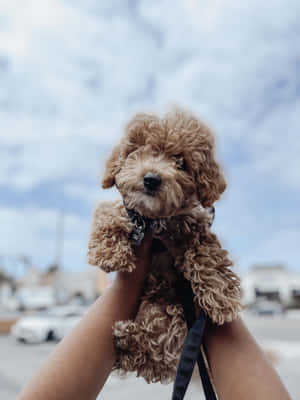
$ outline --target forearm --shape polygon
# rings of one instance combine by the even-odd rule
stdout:
[[[43,366],[22,391],[19,400],[65,400],[69,399],[76,400],[83,400],[95,399],[97,395],[111,371],[115,356],[112,338],[112,328],[115,322],[132,318],[136,313],[143,284],[143,275],[138,271],[134,274],[119,274],[112,285],[93,305],[79,323],[65,339],[59,344]],[[143,271],[144,265],[137,266]]]
[[[215,387],[220,400],[264,400],[268,399],[277,400],[291,400],[279,377],[276,372],[266,359],[262,351],[257,344],[240,318],[235,321],[221,326],[210,326],[207,332],[205,340],[209,361],[212,372]]]

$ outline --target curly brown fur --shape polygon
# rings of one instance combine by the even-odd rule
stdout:
[[[204,238],[197,238],[193,240],[193,244],[185,251],[184,255],[176,260],[176,266],[182,271],[185,278],[191,281],[192,287],[196,301],[200,308],[204,309],[213,322],[221,325],[225,322],[229,322],[236,318],[239,310],[239,279],[230,268],[233,264],[228,258],[228,252],[222,248],[215,234],[209,232]]]
[[[178,354],[180,353],[187,330],[183,316],[182,307],[178,304],[176,305],[153,303],[144,300],[141,304],[140,308],[136,321],[121,321],[115,324],[114,331],[114,336],[119,356],[115,368],[125,371],[137,371],[139,376],[143,376],[147,382],[158,382],[167,383],[171,381],[175,374],[178,361]]]
[[[183,276],[191,282],[195,304],[206,312],[214,323],[221,324],[234,319],[240,309],[240,292],[239,279],[230,268],[232,264],[226,251],[221,246],[215,234],[210,231],[211,216],[208,210],[221,195],[225,189],[226,185],[222,172],[215,159],[213,135],[207,127],[193,116],[182,111],[176,111],[161,119],[153,115],[138,114],[127,126],[125,136],[109,158],[102,184],[105,189],[115,184],[122,195],[124,204],[120,201],[100,204],[95,212],[89,248],[89,262],[107,271],[123,270],[132,271],[136,263],[132,244],[128,239],[133,226],[128,216],[124,205],[144,216],[156,220],[152,227],[154,239],[161,241],[165,247],[165,252],[152,254],[152,272],[147,279],[141,304],[135,321],[119,321],[114,328],[114,338],[118,355],[115,368],[124,372],[135,371],[149,382],[167,382],[174,378],[179,355],[186,335],[186,328],[182,308],[176,294],[175,287]],[[160,178],[161,182],[154,190],[145,185],[144,176],[149,173]]]
[[[135,267],[135,257],[132,248],[128,242],[128,236],[133,227],[121,202],[116,201],[114,202],[104,202],[96,209],[94,214],[92,230],[88,247],[89,248],[88,255],[90,264],[100,266],[105,272],[111,272],[117,270],[131,272]]]

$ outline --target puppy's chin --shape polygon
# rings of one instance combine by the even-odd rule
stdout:
[[[179,201],[174,202],[170,200],[166,194],[162,193],[152,193],[138,192],[139,191],[124,195],[123,194],[124,203],[127,208],[133,209],[143,216],[154,219],[159,218],[164,218],[173,216],[179,213],[180,208],[181,209]]]

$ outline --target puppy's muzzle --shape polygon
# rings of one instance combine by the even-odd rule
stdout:
[[[148,191],[152,192],[158,190],[158,189],[160,186],[162,181],[160,176],[152,173],[147,173],[143,178],[143,182],[144,188]]]

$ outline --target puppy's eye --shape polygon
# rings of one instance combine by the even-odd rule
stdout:
[[[187,168],[186,167],[186,162],[183,156],[176,156],[176,168],[180,170],[184,170],[184,172]]]

